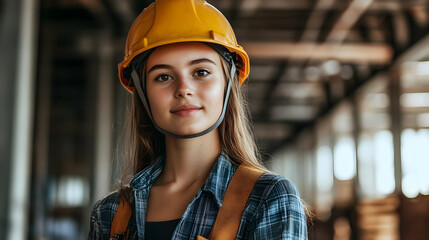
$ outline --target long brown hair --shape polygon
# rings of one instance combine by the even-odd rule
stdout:
[[[152,164],[157,158],[165,153],[165,136],[156,130],[142,104],[138,95],[135,91],[132,95],[130,107],[128,111],[122,135],[121,147],[121,158],[124,165],[123,172],[119,187],[120,194],[128,199],[130,189],[129,184],[132,177],[139,172]],[[225,118],[218,128],[222,150],[223,150],[232,162],[236,164],[247,163],[261,170],[267,171],[259,160],[259,154],[252,131],[245,99],[238,83],[238,71],[232,80],[229,74],[231,67],[229,63],[220,56],[226,82],[232,81],[230,95],[225,114]],[[236,69],[241,69],[238,65]]]

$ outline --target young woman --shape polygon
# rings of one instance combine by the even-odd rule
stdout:
[[[253,185],[240,219],[235,239],[307,239],[307,232],[305,214],[298,192],[292,183],[285,178],[267,171],[258,160],[258,154],[248,122],[246,108],[239,88],[249,74],[249,59],[242,47],[237,44],[233,30],[222,14],[203,0],[157,0],[140,14],[131,28],[128,36],[124,60],[119,65],[119,74],[122,84],[133,96],[131,109],[126,129],[128,137],[123,141],[124,160],[132,163],[125,169],[121,188],[116,192],[97,202],[92,212],[89,239],[109,239],[112,222],[122,198],[131,206],[132,215],[127,225],[127,239],[195,239],[199,236],[209,238],[220,208],[225,204],[224,197],[230,182],[240,163],[263,172]]]

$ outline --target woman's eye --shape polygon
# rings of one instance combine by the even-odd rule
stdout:
[[[195,72],[194,75],[196,77],[203,77],[209,74],[210,73],[206,70],[199,70]]]
[[[160,75],[156,77],[155,80],[155,81],[159,81],[162,82],[167,81],[172,79],[172,77],[168,75]]]

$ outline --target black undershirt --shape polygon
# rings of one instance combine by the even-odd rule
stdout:
[[[179,223],[181,219],[179,219],[181,218],[173,220],[156,222],[146,222],[145,229],[145,239],[150,240],[171,240],[172,236],[177,225]]]

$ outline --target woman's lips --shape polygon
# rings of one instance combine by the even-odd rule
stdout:
[[[180,116],[189,116],[201,110],[202,109],[201,107],[189,104],[185,104],[187,105],[182,105],[172,109],[171,112]]]

